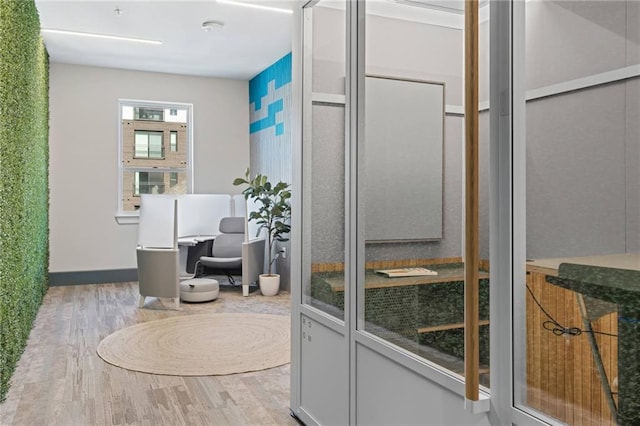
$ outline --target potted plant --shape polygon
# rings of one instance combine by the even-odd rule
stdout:
[[[281,252],[274,253],[275,242],[285,242],[289,240],[291,209],[290,202],[291,193],[289,189],[289,184],[281,181],[273,185],[265,175],[259,174],[252,179],[248,168],[244,178],[234,179],[233,186],[248,185],[242,192],[246,200],[253,199],[258,209],[249,213],[248,220],[257,222],[258,228],[258,235],[264,229],[266,234],[268,255],[268,267],[267,274],[260,275],[259,282],[261,291],[264,295],[271,296],[277,294],[281,275],[272,273],[272,267]]]

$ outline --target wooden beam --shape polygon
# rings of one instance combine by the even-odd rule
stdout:
[[[465,138],[465,291],[465,395],[468,400],[477,401],[479,397],[479,282],[478,277],[479,261],[479,177],[478,122],[479,118],[478,79],[479,66],[478,61],[478,0],[465,0]]]
[[[465,327],[464,323],[455,323],[451,324],[446,324],[435,326],[418,328],[417,332],[420,334],[428,333],[432,332],[449,330],[456,329],[464,328]],[[479,323],[480,326],[487,325],[489,324],[489,320],[480,320]]]

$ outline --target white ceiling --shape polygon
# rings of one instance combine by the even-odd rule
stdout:
[[[249,79],[287,53],[291,51],[291,28],[294,15],[209,1],[163,0],[36,0],[42,29],[66,30],[163,41],[162,45],[151,45],[119,40],[111,40],[50,33],[42,33],[52,62],[57,62],[168,73],[239,79]],[[249,3],[293,10],[297,2],[289,0],[241,0]],[[206,32],[201,29],[202,22],[210,20],[224,22],[224,28],[219,32]],[[120,16],[114,11],[117,7],[123,12]]]

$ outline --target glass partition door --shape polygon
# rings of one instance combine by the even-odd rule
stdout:
[[[570,424],[629,425],[640,424],[640,339],[640,301],[637,297],[640,243],[640,123],[640,49],[639,40],[640,7],[637,1],[531,1],[524,4],[524,57],[521,66],[526,73],[526,84],[522,86],[526,123],[521,138],[513,144],[522,148],[514,160],[515,186],[526,192],[526,201],[513,212],[525,224],[526,238],[515,242],[516,258],[521,258],[513,283],[516,309],[515,380],[516,406],[536,416]]]
[[[464,196],[465,192],[464,123],[464,7],[439,14],[433,8],[417,5],[365,2],[365,39],[363,108],[364,124],[358,147],[359,161],[358,206],[362,240],[359,247],[363,253],[358,284],[358,329],[397,348],[398,354],[445,370],[462,381],[465,374],[465,327]],[[480,136],[479,141],[480,161],[479,185],[480,189],[479,272],[480,385],[489,386],[489,295],[488,126],[489,120],[488,97],[488,3],[481,7],[480,30]]]
[[[347,321],[349,284],[348,219],[347,187],[349,181],[346,170],[348,159],[347,116],[348,104],[346,96],[347,59],[346,55],[347,1],[321,0],[309,2],[302,9],[302,46],[301,65],[298,69],[302,71],[302,142],[299,147],[301,171],[298,181],[301,195],[298,236],[302,255],[300,274],[300,293],[293,292],[292,325],[294,346],[292,362],[292,408],[305,424],[349,424],[349,346]]]
[[[317,2],[305,9],[305,58],[306,68],[304,92],[305,99],[303,108],[305,124],[303,150],[308,171],[304,185],[308,195],[306,207],[307,239],[305,282],[303,293],[303,302],[339,320],[344,320],[345,298],[345,160],[346,132],[345,124],[346,26],[345,3],[326,0]]]

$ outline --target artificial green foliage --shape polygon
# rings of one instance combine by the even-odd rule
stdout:
[[[47,288],[49,248],[48,211],[48,66],[48,55],[40,34],[39,16],[33,0],[0,0],[0,401],[5,399],[12,374],[26,344],[27,339]]]

